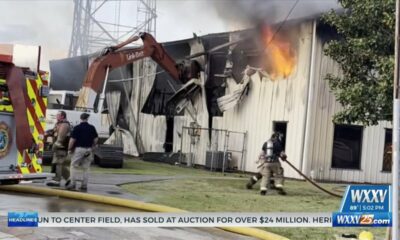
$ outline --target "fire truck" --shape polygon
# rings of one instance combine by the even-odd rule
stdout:
[[[0,184],[17,184],[22,180],[45,179],[53,175],[49,173],[43,173],[42,168],[43,145],[48,89],[48,73],[39,70],[40,60],[40,47],[4,44],[0,44]]]

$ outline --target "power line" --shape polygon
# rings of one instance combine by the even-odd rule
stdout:
[[[285,18],[281,23],[275,32],[272,36],[270,40],[266,45],[266,49],[269,45],[273,40],[276,35],[281,29],[286,22],[293,11],[297,5],[299,1],[300,0],[296,0],[296,2],[295,2]]]

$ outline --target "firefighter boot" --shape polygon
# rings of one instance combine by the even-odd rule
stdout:
[[[285,195],[288,193],[285,192],[283,188],[276,188],[278,192],[279,195]]]
[[[67,179],[65,183],[65,187],[67,187],[71,184],[71,180],[69,179]]]
[[[71,179],[68,179],[65,184],[65,189],[70,191],[74,191],[76,190],[76,186],[75,183],[72,182]]]
[[[55,180],[52,180],[48,182],[47,181],[46,185],[52,187],[60,187],[60,182]]]
[[[275,189],[275,183],[274,179],[271,179],[269,182],[267,187],[270,189]]]
[[[260,193],[260,195],[265,196],[267,194],[267,190],[261,190]]]
[[[249,181],[246,185],[247,190],[248,189],[252,189],[253,185],[257,183],[258,180],[256,176],[252,176]]]

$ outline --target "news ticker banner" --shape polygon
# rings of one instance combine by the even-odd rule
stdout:
[[[142,213],[135,212],[131,213],[102,213],[96,212],[76,213],[58,212],[60,213],[37,212],[8,212],[8,226],[11,227],[230,227],[234,226],[243,227],[361,227],[387,227],[392,225],[391,189],[389,185],[351,185],[347,187],[339,212],[329,213],[300,213],[296,212],[242,213],[234,213],[230,212],[222,213]]]
[[[214,213],[165,213],[111,212],[113,213],[95,212],[78,213],[64,212],[53,213],[45,212],[8,212],[8,226],[11,227],[232,227],[236,226],[241,227],[332,227],[332,213],[285,213],[281,212],[269,213],[234,213],[230,212]]]

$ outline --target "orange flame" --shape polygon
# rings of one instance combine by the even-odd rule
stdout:
[[[280,77],[286,78],[292,74],[296,64],[296,59],[294,50],[292,46],[289,41],[285,41],[279,34],[274,31],[269,27],[265,27],[263,33],[263,37],[265,49],[266,61],[266,69],[272,80],[274,80]]]

